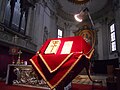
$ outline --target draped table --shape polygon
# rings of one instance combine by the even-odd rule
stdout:
[[[93,54],[94,50],[90,45],[90,44],[85,41],[81,36],[74,36],[76,37],[72,37],[56,38],[50,39],[46,41],[38,51],[30,60],[33,66],[37,72],[40,79],[44,79],[50,88],[51,89],[57,88],[61,89],[72,81],[80,72],[84,67],[89,66],[89,61],[91,58]]]

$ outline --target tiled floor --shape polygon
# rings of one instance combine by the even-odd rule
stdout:
[[[83,84],[87,84],[92,85],[92,81],[89,79],[88,75],[79,75],[71,82],[74,83]],[[107,75],[91,75],[91,78],[94,80],[98,80],[102,81],[102,85],[105,86],[106,86],[106,81]],[[100,83],[93,83],[96,85],[100,85]]]

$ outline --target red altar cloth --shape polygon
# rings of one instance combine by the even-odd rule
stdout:
[[[73,37],[59,38],[57,38],[47,40],[37,53],[37,54],[30,59],[31,62],[35,68],[41,76],[46,82],[51,89],[55,88],[58,85],[67,78],[67,76],[73,69],[74,71],[75,66],[79,64],[78,63],[82,60],[82,57],[84,57],[88,60],[90,59],[92,55],[94,50],[92,48],[81,36],[77,36]],[[56,54],[45,54],[45,51],[49,44],[51,40],[60,40],[61,42]],[[72,47],[71,48],[71,52],[68,54],[61,54],[62,49],[64,44],[67,41],[73,41]],[[68,80],[69,82],[69,79]]]

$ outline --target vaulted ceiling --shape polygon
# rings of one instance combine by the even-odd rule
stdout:
[[[58,0],[58,2],[59,2],[61,6],[64,11],[70,14],[74,14],[80,12],[80,10],[81,10],[86,7],[88,7],[88,8],[90,12],[90,13],[94,13],[97,12],[106,6],[107,2],[111,1],[109,0],[91,0],[88,2],[84,4],[77,4],[70,2],[67,0]]]
[[[82,10],[87,7],[89,9],[89,13],[90,13],[93,19],[103,16],[104,14],[110,10],[111,10],[111,2],[112,4],[113,0],[87,0],[90,1],[84,4],[77,4],[70,2],[68,1],[70,0],[57,0],[60,5],[60,9],[62,10],[59,10],[58,14],[62,16],[62,18],[63,18],[69,21],[69,20],[74,22],[75,25],[71,25],[71,28],[69,29],[74,30],[77,28],[75,27],[79,28],[80,24],[85,24],[83,23],[77,23],[75,20],[73,15],[80,12]]]

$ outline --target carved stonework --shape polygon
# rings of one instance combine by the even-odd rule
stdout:
[[[45,81],[40,77],[39,77],[32,66],[33,65],[29,65],[19,64],[20,65],[14,64],[9,64],[8,67],[7,71],[6,84],[10,84],[22,86],[28,86],[32,87],[45,88],[46,90],[50,89],[49,88]]]
[[[0,31],[4,31],[4,28],[0,26]]]
[[[113,7],[115,11],[117,9],[120,8],[120,0],[113,0]]]
[[[60,8],[58,9],[57,10],[57,15],[58,15],[64,19],[68,21],[74,21],[74,18],[72,14],[69,14],[64,11]]]
[[[1,41],[12,42],[12,36],[7,33],[5,33],[2,31],[0,31],[0,39]]]
[[[15,69],[13,70],[16,75],[17,75],[17,79],[15,80],[13,80],[13,84],[16,85],[28,85],[40,87],[47,87],[48,89],[48,86],[44,80],[42,78],[40,81],[37,75],[32,67],[33,66],[27,65],[28,66],[21,65],[19,65],[13,68]]]
[[[30,41],[25,39],[21,37],[18,37],[17,42],[14,42],[13,39],[15,35],[12,34],[7,32],[3,31],[0,30],[0,41],[10,44],[22,47],[33,51],[36,51],[36,45]]]

